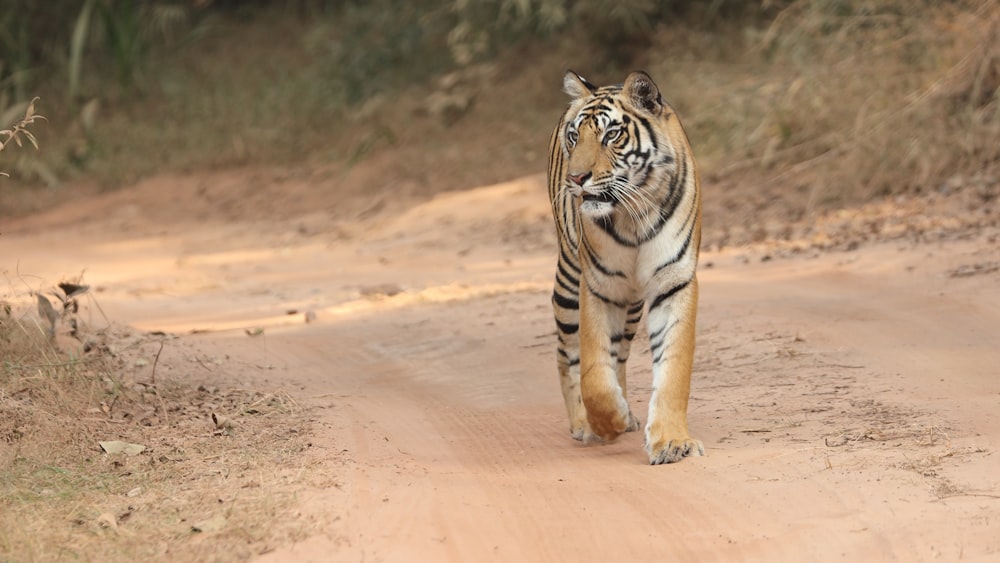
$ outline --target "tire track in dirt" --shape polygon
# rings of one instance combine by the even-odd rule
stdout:
[[[649,472],[637,433],[613,445],[584,447],[569,439],[559,401],[550,349],[529,348],[525,358],[514,362],[504,347],[487,347],[474,336],[462,338],[449,333],[451,312],[437,307],[415,311],[435,320],[424,324],[419,341],[399,332],[367,347],[373,354],[366,372],[379,374],[364,383],[365,394],[349,396],[347,407],[364,423],[351,434],[358,457],[369,461],[363,475],[354,474],[353,498],[346,503],[369,511],[353,543],[363,544],[381,559],[438,558],[534,559],[591,558],[596,553],[609,557],[622,553],[637,556],[648,552],[650,544],[661,544],[665,553],[689,559],[700,551],[694,543],[668,541],[685,526],[672,516],[679,513],[696,520],[708,518],[706,500],[675,491],[671,479],[637,486]],[[520,295],[461,305],[457,314],[479,316],[473,309],[502,306],[518,315],[519,301],[539,299],[537,295]],[[497,341],[532,346],[533,336],[513,325],[492,334]],[[367,319],[367,331],[387,335],[397,326],[415,312],[406,312],[392,321]],[[387,363],[378,358],[398,358]]]
[[[728,267],[705,271],[699,347],[691,410],[691,425],[705,442],[709,456],[658,469],[646,466],[639,434],[630,434],[611,445],[583,447],[568,438],[552,358],[553,343],[546,295],[528,292],[406,307],[334,322],[309,336],[330,343],[323,356],[309,359],[313,365],[337,366],[341,348],[353,349],[355,377],[333,376],[322,384],[343,395],[344,424],[365,423],[352,433],[334,432],[332,440],[347,434],[365,473],[355,474],[352,492],[336,502],[354,507],[353,553],[368,560],[603,560],[622,557],[666,556],[684,560],[825,560],[842,556],[885,559],[988,554],[999,548],[986,523],[998,513],[998,505],[974,491],[996,492],[982,472],[997,441],[996,433],[970,432],[955,411],[961,403],[911,401],[912,385],[897,379],[920,376],[899,366],[901,376],[886,370],[882,343],[914,338],[896,325],[915,326],[913,317],[926,287],[909,300],[884,299],[902,294],[859,265],[841,264],[838,257],[823,262]],[[647,345],[640,335],[630,378],[630,399],[643,414],[650,386]],[[276,553],[272,560],[321,554],[315,539]],[[997,317],[988,303],[971,330],[982,330]],[[872,327],[864,331],[836,327],[848,317]],[[882,248],[869,262],[883,262],[896,251]],[[960,521],[963,531],[952,535],[941,522]],[[294,348],[305,335],[289,333],[285,344]],[[977,479],[951,483],[970,468]],[[929,314],[953,310],[947,304],[930,308]],[[983,344],[997,336],[979,331]],[[949,495],[971,488],[973,496]],[[866,344],[874,354],[862,353],[858,344]]]

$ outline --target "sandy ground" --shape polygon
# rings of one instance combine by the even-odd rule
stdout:
[[[600,561],[660,557],[683,561],[940,560],[996,561],[1000,556],[1000,245],[996,228],[922,244],[900,239],[837,252],[806,252],[774,259],[759,249],[733,248],[703,254],[697,355],[690,411],[691,431],[704,442],[708,455],[667,466],[648,466],[638,433],[608,445],[584,446],[570,439],[555,371],[554,332],[548,301],[554,261],[550,219],[539,175],[512,183],[446,195],[406,209],[353,220],[336,219],[324,210],[272,220],[232,212],[233,200],[194,201],[163,180],[2,226],[0,253],[8,283],[37,288],[84,273],[107,317],[147,331],[169,331],[210,354],[240,358],[239,369],[217,375],[253,388],[284,388],[315,409],[315,449],[335,486],[301,490],[294,518],[308,539],[264,553],[261,561]],[[644,413],[650,385],[649,352],[633,354],[629,395],[636,413]]]

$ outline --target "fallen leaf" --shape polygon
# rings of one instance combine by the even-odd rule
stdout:
[[[54,336],[55,330],[55,324],[59,318],[59,314],[55,310],[51,303],[44,295],[37,293],[38,311],[39,315],[43,321],[47,321],[48,325],[46,328],[47,332],[50,337]]]
[[[68,282],[59,282],[58,286],[65,294],[67,300],[85,293],[89,290],[89,286],[87,285],[76,284]]]
[[[142,453],[145,449],[145,445],[133,444],[116,440],[114,441],[109,441],[99,442],[100,447],[107,453],[111,455],[122,453],[128,456],[133,456]]]
[[[191,531],[198,533],[208,533],[220,531],[226,526],[227,522],[226,518],[221,515],[217,515],[211,518],[195,524],[191,526]]]
[[[217,429],[229,429],[234,426],[234,422],[229,418],[223,415],[212,413],[211,417]]]

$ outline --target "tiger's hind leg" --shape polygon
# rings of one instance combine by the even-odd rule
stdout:
[[[589,441],[593,438],[587,419],[584,405],[581,394],[580,377],[580,364],[579,303],[576,289],[571,284],[576,281],[569,272],[573,268],[571,264],[561,264],[557,278],[552,300],[557,329],[558,342],[557,353],[557,362],[561,388],[569,420],[571,436],[576,440]]]
[[[593,435],[588,424],[586,413],[581,394],[580,385],[580,370],[578,356],[576,362],[572,364],[566,362],[564,357],[560,355],[558,366],[562,391],[570,424],[570,433],[573,439],[586,442],[592,441]]]
[[[618,340],[617,361],[617,380],[623,396],[627,400],[627,385],[626,366],[630,355],[631,345],[636,333],[638,324],[642,317],[643,304],[642,300],[630,305],[627,311],[624,330]],[[629,408],[629,422],[625,432],[637,431],[642,424]]]

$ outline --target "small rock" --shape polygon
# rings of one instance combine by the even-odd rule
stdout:
[[[105,529],[109,529],[116,530],[118,527],[117,520],[113,514],[109,513],[103,513],[95,520],[98,526]]]

